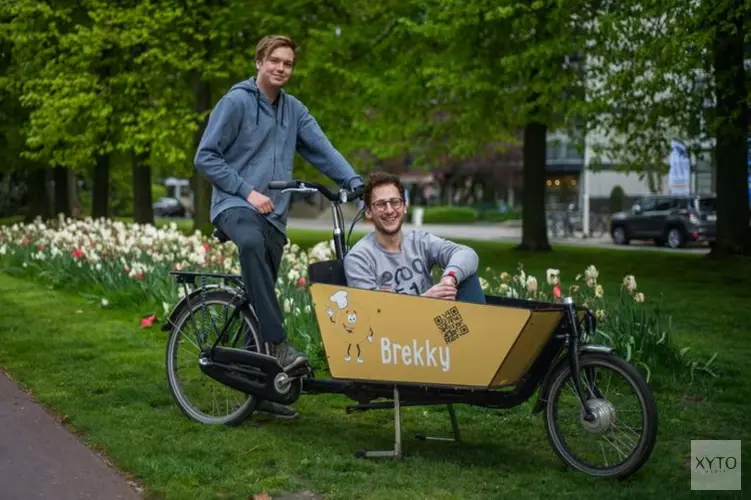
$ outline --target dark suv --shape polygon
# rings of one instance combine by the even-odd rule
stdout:
[[[630,210],[613,214],[611,221],[611,235],[616,244],[628,244],[630,240],[653,240],[657,245],[677,248],[685,246],[688,242],[701,241],[713,244],[716,236],[716,198],[712,196],[687,195],[683,196],[671,195],[655,195],[639,199]]]

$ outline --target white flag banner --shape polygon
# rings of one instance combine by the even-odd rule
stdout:
[[[670,194],[681,195],[686,194],[690,194],[690,161],[687,149],[683,143],[674,139],[671,142],[670,166],[669,177],[669,186]]]

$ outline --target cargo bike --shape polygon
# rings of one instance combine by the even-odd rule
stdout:
[[[596,316],[569,298],[553,303],[486,294],[486,305],[347,287],[342,264],[347,249],[341,204],[360,198],[362,191],[331,190],[313,181],[273,182],[269,188],[302,193],[319,192],[332,203],[335,259],[308,265],[308,286],[331,377],[319,378],[307,363],[284,368],[270,354],[261,339],[256,312],[245,297],[241,275],[176,271],[171,273],[185,292],[161,329],[169,332],[166,351],[166,373],[171,394],[185,416],[205,424],[239,425],[253,413],[260,400],[292,405],[303,394],[341,394],[354,402],[346,412],[393,409],[395,434],[393,450],[356,450],[355,457],[403,457],[401,408],[408,406],[446,405],[454,437],[431,437],[417,434],[417,438],[456,441],[461,439],[454,406],[460,404],[500,410],[516,407],[533,399],[532,414],[541,413],[550,445],[563,462],[573,469],[598,477],[623,479],[635,473],[650,457],[657,434],[657,410],[653,395],[641,374],[608,347],[590,343],[596,328]],[[228,239],[218,232],[214,234],[221,242]]]

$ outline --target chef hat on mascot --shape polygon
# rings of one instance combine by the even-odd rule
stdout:
[[[339,290],[330,297],[330,300],[335,303],[336,303],[339,309],[343,309],[347,307],[347,292]]]

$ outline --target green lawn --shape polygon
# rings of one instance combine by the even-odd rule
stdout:
[[[410,437],[419,431],[442,436],[450,431],[449,419],[441,409],[405,408],[403,426],[407,458],[403,461],[353,459],[352,453],[358,448],[387,449],[394,442],[391,411],[346,415],[343,408],[351,402],[339,396],[305,396],[296,404],[302,415],[294,421],[253,420],[237,428],[205,427],[186,420],[171,400],[164,377],[165,334],[156,328],[141,330],[137,311],[102,310],[74,292],[54,292],[41,285],[0,274],[0,320],[3,324],[0,365],[69,423],[91,445],[103,449],[115,463],[145,485],[151,498],[244,498],[263,490],[272,494],[305,490],[317,492],[325,498],[349,499],[550,497],[589,498],[669,498],[713,496],[691,491],[688,461],[692,439],[743,439],[746,455],[751,437],[747,409],[751,394],[750,341],[746,321],[751,295],[751,262],[715,263],[702,256],[657,252],[630,252],[564,247],[544,255],[516,255],[507,244],[474,242],[484,268],[513,271],[519,261],[541,280],[547,267],[560,268],[564,284],[591,263],[597,265],[606,293],[615,293],[624,274],[633,274],[648,300],[662,293],[673,311],[678,343],[706,358],[717,351],[719,379],[699,379],[692,386],[659,372],[653,382],[660,411],[658,442],[651,459],[638,474],[625,483],[603,481],[565,470],[548,444],[540,415],[530,416],[530,405],[501,413],[462,407],[457,411],[465,443],[421,442]],[[293,231],[290,238],[304,246],[315,242],[328,233]],[[721,497],[742,498],[738,491]]]

